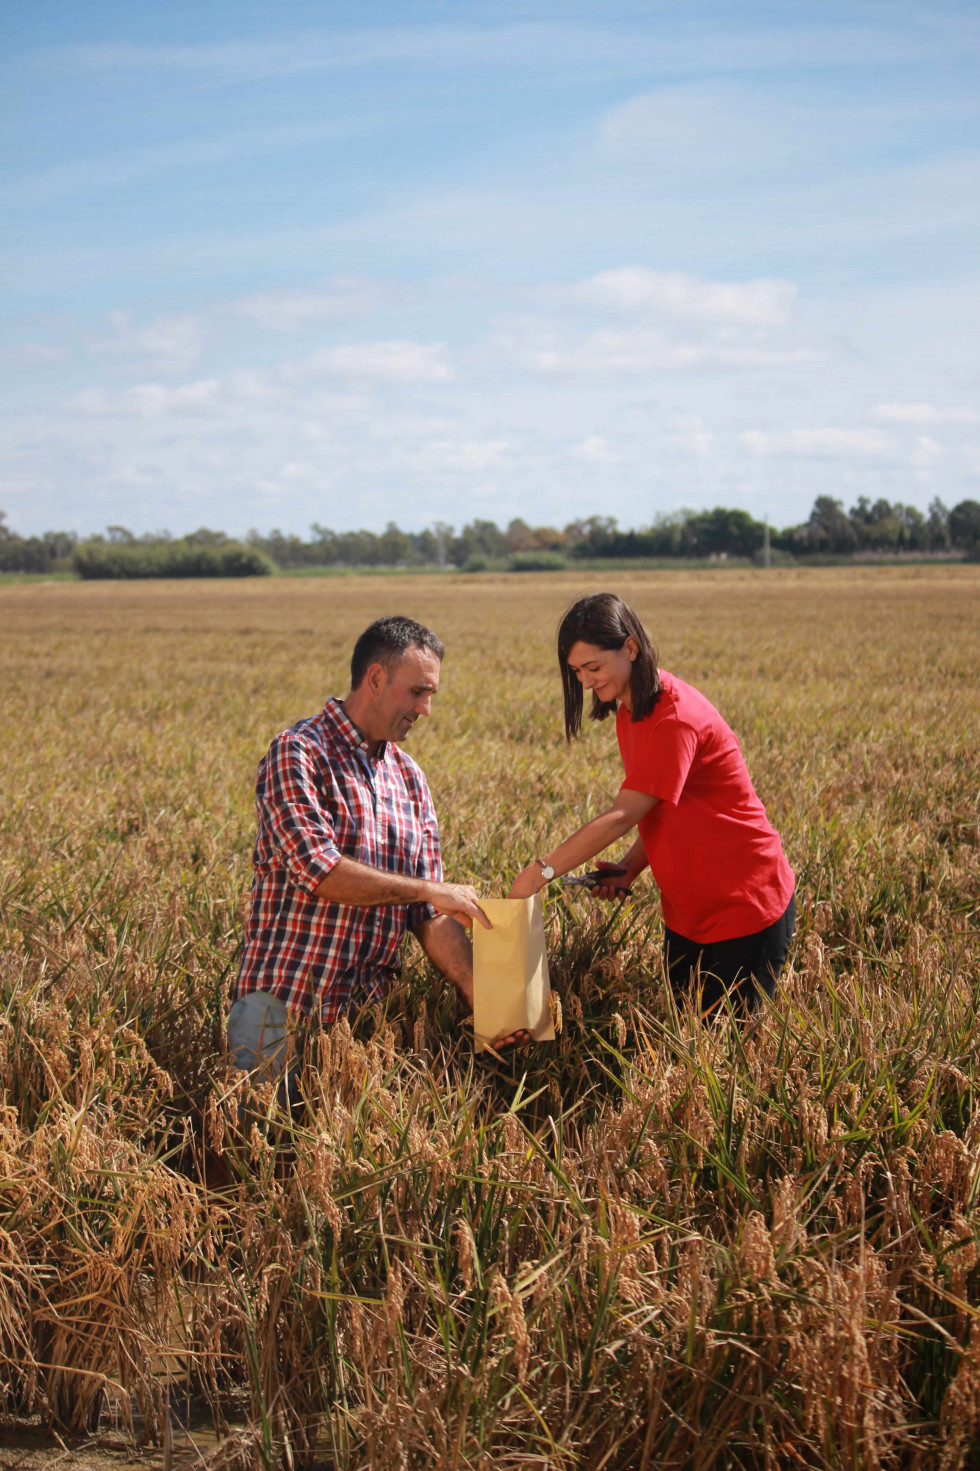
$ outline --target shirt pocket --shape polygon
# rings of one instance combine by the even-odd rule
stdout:
[[[421,832],[413,807],[406,794],[392,785],[379,786],[377,803],[378,849],[388,870],[414,875],[421,846]]]
[[[337,849],[345,857],[362,858],[361,850],[364,838],[363,824],[359,819],[356,802],[352,802],[338,786],[331,786],[321,794],[324,812],[333,830]]]

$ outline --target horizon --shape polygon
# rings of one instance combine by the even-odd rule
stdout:
[[[741,506],[680,507],[668,512],[659,512],[646,524],[622,525],[616,517],[604,517],[594,512],[561,525],[549,523],[532,524],[517,516],[503,525],[487,517],[469,516],[457,525],[436,520],[422,525],[402,525],[392,520],[381,526],[332,527],[315,522],[306,528],[307,536],[275,526],[264,528],[253,526],[241,532],[204,524],[174,533],[167,526],[141,532],[121,523],[110,523],[97,530],[79,531],[66,527],[48,527],[25,538],[0,506],[0,542],[5,534],[25,541],[31,536],[76,535],[79,544],[89,541],[121,544],[178,541],[206,534],[247,545],[251,538],[267,542],[273,538],[296,539],[306,546],[316,546],[326,533],[339,538],[351,535],[366,535],[380,540],[389,530],[408,537],[443,536],[457,540],[480,527],[491,527],[504,536],[517,527],[531,534],[555,532],[563,536],[594,524],[604,524],[618,535],[646,535],[720,513],[748,516],[753,527],[768,530],[778,539],[807,528],[819,508],[815,502],[810,515],[800,521],[780,525],[765,517],[759,521]],[[888,519],[900,518],[904,512],[917,511],[927,523],[935,506],[944,519],[961,507],[949,507],[937,496],[926,509],[907,503],[867,502],[847,507],[841,499],[825,496],[853,525],[866,524],[865,515],[886,503]],[[980,503],[966,499],[962,507],[977,507]]]
[[[980,331],[980,106],[976,94],[980,19],[975,6],[751,4],[735,15],[719,5],[573,4],[559,17],[542,3],[315,7],[300,0],[277,7],[175,4],[160,11],[103,3],[95,11],[54,3],[4,16],[8,141],[2,181],[14,221],[4,248],[0,503],[17,535],[125,524],[135,534],[218,525],[237,537],[261,525],[304,537],[315,520],[339,532],[394,522],[405,531],[474,517],[555,526],[603,512],[636,529],[665,514],[725,506],[784,527],[803,523],[817,495],[927,506],[980,498],[980,378],[973,345]]]

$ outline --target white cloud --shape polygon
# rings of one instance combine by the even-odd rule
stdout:
[[[895,402],[879,404],[870,411],[871,417],[884,421],[922,426],[946,424],[980,424],[980,410],[966,407],[941,407],[926,403],[912,403]]]
[[[177,374],[185,372],[196,363],[204,349],[207,334],[202,319],[189,314],[173,317],[159,317],[140,328],[132,326],[127,312],[110,312],[108,319],[113,332],[113,336],[91,342],[90,347],[93,354],[120,358],[128,362],[139,362],[149,370]]]
[[[232,302],[232,310],[250,318],[259,325],[280,332],[296,331],[321,320],[370,312],[380,305],[385,295],[379,282],[356,276],[337,276],[320,291],[283,290],[261,293]]]
[[[866,457],[879,457],[887,454],[893,447],[891,439],[880,430],[849,429],[825,427],[817,429],[797,429],[779,432],[747,431],[739,435],[739,442],[752,453],[761,457],[788,456],[839,458]]]
[[[86,416],[131,417],[155,419],[171,415],[211,413],[217,406],[222,387],[218,379],[208,379],[177,386],[169,386],[157,383],[139,384],[115,394],[96,389],[84,391],[69,401],[69,407]]]
[[[415,469],[430,467],[439,470],[470,472],[481,472],[498,466],[507,453],[508,443],[504,440],[481,441],[471,440],[456,441],[450,440],[440,440],[419,447],[415,460]]]
[[[773,278],[759,278],[741,282],[716,282],[677,272],[658,272],[642,267],[624,267],[603,272],[578,284],[573,291],[577,298],[591,305],[619,312],[649,314],[714,325],[743,325],[769,327],[783,323],[791,313],[797,294],[795,282]]]
[[[351,344],[321,350],[301,361],[286,365],[284,371],[289,378],[322,375],[357,381],[397,384],[440,383],[451,381],[455,375],[445,344],[394,340],[371,343]]]
[[[918,467],[929,467],[944,454],[944,447],[929,436],[922,435],[918,439],[912,453],[912,460]]]
[[[29,342],[0,345],[0,360],[33,364],[58,362],[67,357],[68,349],[64,345]]]
[[[281,403],[285,392],[257,373],[243,370],[230,374],[227,379],[209,378],[176,385],[147,382],[114,392],[98,388],[88,389],[74,396],[68,403],[69,409],[84,416],[153,419],[204,415],[221,416],[250,414]]]
[[[598,379],[641,377],[663,372],[707,370],[784,370],[815,361],[821,355],[803,348],[775,348],[707,342],[676,341],[656,330],[620,331],[602,330],[574,340],[563,340],[555,334],[539,334],[537,339],[503,339],[502,343],[528,372],[543,376]]]
[[[599,435],[591,435],[573,445],[571,453],[576,457],[589,463],[598,465],[613,464],[618,462],[620,457],[610,445],[607,439]]]

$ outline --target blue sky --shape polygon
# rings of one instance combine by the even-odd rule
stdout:
[[[371,4],[39,4],[3,9],[3,187],[0,503],[15,530],[129,528],[341,528],[515,517],[558,525],[596,512],[635,526],[683,506],[738,505],[783,525],[805,518],[816,494],[951,504],[980,492],[980,7],[889,4]]]

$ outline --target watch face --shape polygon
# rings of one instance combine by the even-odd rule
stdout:
[[[547,881],[553,880],[555,876],[555,870],[553,866],[549,864],[542,863],[540,864],[543,877]]]

